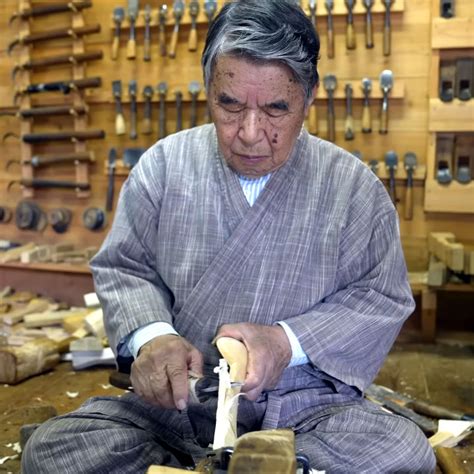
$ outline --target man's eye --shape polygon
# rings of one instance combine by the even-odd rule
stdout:
[[[231,102],[225,103],[227,102],[220,102],[220,106],[226,111],[228,112],[235,113],[241,112],[244,108],[241,104]]]
[[[276,103],[267,105],[264,109],[267,114],[272,117],[280,117],[288,113],[289,109],[287,104],[283,102],[278,102]]]

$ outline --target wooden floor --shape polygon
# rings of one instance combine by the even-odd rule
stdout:
[[[396,343],[377,379],[376,382],[411,396],[427,400],[439,405],[472,413],[474,412],[474,343],[451,338],[436,344],[427,345],[408,343]],[[117,395],[124,392],[109,385],[108,380],[109,369],[89,369],[77,372],[72,371],[70,363],[61,363],[53,372],[32,378],[16,386],[0,386],[0,458],[16,454],[7,444],[19,441],[19,430],[22,425],[41,421],[42,411],[39,407],[52,406],[61,414],[73,410],[89,397],[96,395]],[[456,454],[464,463],[468,472],[474,472],[474,437],[472,433],[456,450]],[[20,463],[17,458],[0,464],[0,472],[20,473]]]

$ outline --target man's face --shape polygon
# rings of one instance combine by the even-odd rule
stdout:
[[[222,56],[217,60],[209,88],[209,105],[212,117],[216,127],[219,146],[229,166],[240,175],[252,178],[263,176],[281,167],[288,159],[301,129],[305,114],[304,94],[302,88],[295,80],[290,69],[283,65],[274,63],[260,64],[229,56]]]

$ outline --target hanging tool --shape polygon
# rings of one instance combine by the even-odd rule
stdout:
[[[417,157],[415,153],[411,152],[407,152],[404,156],[404,166],[407,176],[407,180],[405,197],[404,216],[405,220],[412,220],[413,216],[413,177],[417,164]]]
[[[129,38],[127,44],[127,53],[126,55],[127,59],[136,59],[136,21],[138,16],[139,8],[139,0],[128,0],[128,19],[130,28],[129,33]]]
[[[327,117],[327,126],[328,130],[327,139],[332,142],[336,141],[335,140],[335,121],[334,98],[334,92],[337,86],[337,80],[335,75],[329,74],[323,78],[323,84],[328,96]]]
[[[191,0],[189,4],[189,11],[191,19],[191,27],[189,35],[188,44],[188,51],[197,51],[197,42],[198,41],[197,34],[197,20],[200,10],[200,6],[198,0]]]
[[[204,0],[204,10],[207,17],[208,23],[208,27],[209,27],[214,17],[217,10],[217,1],[215,0]]]
[[[383,0],[385,8],[384,26],[383,39],[383,56],[389,56],[391,52],[391,14],[390,10],[394,0]]]
[[[158,138],[160,139],[164,138],[167,134],[166,127],[166,97],[168,89],[167,82],[163,81],[158,84],[157,90],[159,95],[159,131]]]
[[[393,86],[393,74],[391,70],[384,70],[380,75],[379,81],[383,96],[380,118],[380,125],[379,134],[388,134],[388,106],[389,108],[388,96]]]
[[[128,89],[130,101],[130,130],[129,137],[134,140],[137,139],[137,81],[132,79],[129,83]]]
[[[196,127],[197,123],[197,99],[199,94],[201,90],[201,85],[196,81],[190,81],[188,89],[191,96],[191,107],[190,128]]]
[[[168,54],[170,58],[176,58],[176,51],[177,47],[180,24],[184,13],[185,7],[184,0],[175,0],[173,4],[173,16],[175,21],[173,30],[172,35],[170,47],[169,54]]]
[[[168,8],[166,4],[160,5],[159,16],[159,42],[160,52],[161,56],[167,56],[166,37],[166,25],[168,12]]]
[[[40,32],[28,34],[24,36],[20,36],[10,43],[7,49],[8,55],[10,55],[12,50],[17,46],[30,45],[41,42],[56,39],[81,37],[85,35],[96,33],[100,32],[101,28],[99,24],[93,25],[75,28],[64,28]]]
[[[371,92],[372,87],[372,83],[371,79],[367,78],[362,78],[362,88],[364,96],[363,104],[362,121],[362,133],[371,133],[372,129],[371,124],[371,118],[369,97]]]
[[[111,148],[109,151],[108,160],[108,184],[106,198],[106,211],[110,212],[113,208],[114,194],[115,168],[116,168],[117,152],[115,148]]]
[[[152,133],[152,99],[154,92],[152,86],[146,85],[143,90],[143,95],[145,103],[144,104],[144,116],[142,124],[142,133],[147,135]]]
[[[386,152],[384,157],[385,163],[386,168],[389,175],[389,193],[394,205],[397,206],[396,187],[395,174],[397,169],[398,163],[398,158],[397,154],[393,151]]]
[[[354,22],[353,11],[355,0],[344,0],[348,11],[347,17],[346,38],[346,47],[348,50],[352,50],[356,48],[356,39],[354,29]]]
[[[115,27],[112,45],[111,54],[111,59],[114,60],[118,59],[118,55],[120,40],[121,27],[125,16],[124,8],[120,7],[116,7],[113,11],[113,19]]]
[[[28,109],[23,109],[11,111],[4,111],[0,112],[0,115],[12,115],[17,116],[23,118],[28,118],[44,116],[49,116],[68,115],[77,116],[82,115],[88,113],[89,109],[87,105],[59,105],[57,106],[45,106],[35,107]]]
[[[459,100],[464,101],[470,100],[474,94],[474,60],[470,58],[463,58],[456,61],[456,72],[455,95]]]
[[[448,184],[453,180],[452,172],[454,152],[454,134],[438,134],[437,138],[436,171],[436,180],[441,184]]]
[[[344,133],[345,140],[349,141],[354,139],[354,124],[352,110],[352,105],[353,89],[351,84],[346,84],[345,88],[346,104],[345,132]]]
[[[18,229],[23,230],[35,230],[35,231],[44,229],[47,223],[47,217],[45,212],[35,203],[28,201],[21,201],[17,206],[15,210],[15,223]]]
[[[144,39],[144,61],[149,62],[151,59],[151,26],[150,28],[151,20],[151,7],[148,3],[146,6],[145,4],[144,15],[145,26]]]
[[[51,132],[47,132],[24,134],[21,138],[24,143],[37,144],[52,141],[69,141],[73,142],[91,139],[101,139],[105,137],[105,132],[102,130],[88,130],[84,131],[71,131]]]
[[[175,91],[176,111],[176,132],[178,132],[182,130],[182,93],[179,89]]]
[[[50,210],[47,214],[47,219],[53,230],[57,233],[63,233],[67,231],[71,222],[72,218],[72,213],[70,209],[64,208],[58,208]]]
[[[368,164],[371,170],[376,176],[378,175],[379,161],[374,159],[368,162]]]
[[[447,19],[451,18],[455,16],[455,0],[440,0],[440,16]]]
[[[441,101],[445,102],[449,102],[453,100],[455,95],[456,73],[456,67],[455,63],[451,61],[448,62],[442,61],[440,67],[439,95]]]
[[[56,180],[38,179],[28,179],[14,180],[9,182],[7,188],[8,192],[15,183],[19,183],[21,186],[29,188],[38,189],[54,188],[63,189],[86,190],[90,189],[89,183],[81,183],[69,181]]]
[[[317,28],[317,19],[316,15],[317,5],[317,1],[315,0],[309,0],[308,5],[309,10],[310,14],[310,18],[313,25],[316,30]]]
[[[327,11],[327,54],[328,58],[334,58],[335,51],[334,48],[334,37],[333,16],[332,12],[334,5],[333,0],[325,0],[325,7]]]
[[[99,231],[105,227],[106,220],[106,216],[103,210],[95,207],[91,207],[86,209],[83,213],[82,217],[83,225],[88,229],[92,231]]]
[[[374,47],[373,36],[373,29],[372,8],[375,0],[363,0],[363,3],[366,10],[365,34],[366,44],[366,49],[371,49]]]
[[[126,132],[125,119],[124,119],[122,103],[122,85],[121,80],[112,81],[112,89],[113,95],[115,102],[115,131],[116,135],[124,135]]]
[[[81,11],[92,6],[92,1],[88,0],[73,0],[66,3],[51,3],[48,5],[40,6],[36,6],[29,8],[24,8],[20,11],[15,13],[10,17],[9,24],[11,24],[15,19],[28,20],[37,17],[58,13]]]
[[[57,55],[43,58],[31,59],[25,61],[15,66],[12,71],[12,78],[14,81],[18,71],[39,69],[44,67],[49,68],[50,66],[70,64],[74,65],[96,60],[102,59],[104,54],[100,51],[93,52],[89,52],[73,54]]]
[[[66,153],[54,153],[38,155],[33,155],[30,159],[16,160],[8,160],[5,168],[7,171],[11,164],[15,163],[22,164],[26,164],[31,166],[34,168],[38,168],[63,163],[93,163],[95,159],[93,152],[68,152]]]

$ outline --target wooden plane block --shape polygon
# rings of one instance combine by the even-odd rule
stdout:
[[[454,271],[463,271],[464,267],[464,248],[463,244],[454,242],[456,239],[453,233],[430,233],[429,236],[429,249],[437,258],[445,263],[448,268]]]
[[[431,256],[428,269],[428,286],[442,286],[447,282],[448,278],[448,270],[446,264],[435,257]]]
[[[30,250],[36,247],[36,243],[31,242],[24,245],[10,249],[4,252],[0,252],[0,263],[7,263],[13,261],[20,260],[22,252]]]
[[[450,19],[438,18],[434,18],[432,22],[431,41],[431,47],[435,49],[474,48],[474,36],[472,32],[474,29],[474,17],[459,17]]]

